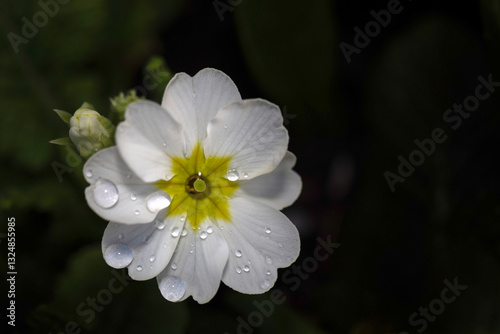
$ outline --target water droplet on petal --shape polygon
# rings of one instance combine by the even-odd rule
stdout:
[[[267,264],[272,265],[273,264],[273,260],[268,256],[266,256],[266,262]]]
[[[269,288],[270,287],[270,283],[269,280],[265,279],[267,280],[263,280],[265,281],[261,282],[260,286],[262,290],[263,288],[264,290]]]
[[[266,228],[265,232],[268,234],[272,233],[271,232],[271,229],[270,228]]]
[[[224,129],[227,129],[229,127],[226,125],[224,125]]]
[[[117,203],[119,198],[118,191],[116,185],[112,182],[106,179],[98,179],[93,188],[93,196],[96,204],[105,209],[113,207]]]
[[[213,227],[209,226],[207,229],[207,233],[211,234],[213,231]]]
[[[90,169],[86,171],[85,176],[88,178],[92,178],[93,174],[92,169],[91,171]]]
[[[185,228],[182,230],[181,236],[186,236],[188,232]]]
[[[132,249],[127,246],[123,244],[115,244],[108,246],[104,253],[104,258],[107,264],[112,267],[118,269],[127,267],[132,261],[134,256]]]
[[[128,179],[132,179],[133,178],[133,174],[129,173],[126,175],[127,180]]]
[[[190,254],[193,254],[194,252],[194,250],[192,248],[190,251]]]
[[[172,237],[176,238],[177,237],[180,235],[181,231],[182,230],[178,227],[173,227],[171,231],[171,233]]]
[[[135,201],[137,198],[138,197],[134,194],[131,194],[130,199],[133,201]]]
[[[250,271],[250,267],[247,265],[246,264],[243,268],[243,269],[245,272],[249,272]]]
[[[249,176],[248,173],[244,173],[243,177],[246,179],[248,179]]]
[[[208,235],[206,231],[204,231],[200,234],[200,238],[203,240],[204,240],[206,239]]]
[[[156,258],[155,255],[151,255],[149,259],[151,261],[149,262],[154,262]]]
[[[156,219],[155,226],[158,228],[156,229],[163,230],[166,225],[166,224],[165,220],[158,219],[157,221]]]
[[[174,263],[172,263],[171,266],[172,270],[176,270],[177,269],[177,265]]]
[[[184,281],[177,277],[171,276],[167,276],[162,278],[159,285],[159,288],[163,297],[169,301],[174,302],[178,301],[182,298],[184,294],[186,289],[186,285]]]
[[[171,198],[166,192],[162,191],[158,191],[148,196],[147,201],[147,208],[150,212],[155,213],[169,206],[171,202]]]
[[[239,174],[237,170],[235,169],[230,169],[227,173],[227,179],[230,181],[237,181],[239,178]]]
[[[165,142],[163,142],[162,145],[163,147],[167,147],[167,143]]]
[[[135,215],[139,215],[140,214],[139,210],[135,210],[134,213]]]
[[[271,271],[269,270],[267,270],[266,273],[266,275],[270,276],[271,275]]]
[[[239,275],[242,271],[240,267],[236,267],[236,271]]]
[[[185,222],[186,217],[185,216],[181,216],[180,219],[181,222]]]
[[[242,252],[240,250],[236,250],[238,251],[235,251],[235,256],[239,258],[242,256]]]
[[[144,237],[144,243],[148,244],[151,240],[151,236],[148,236]]]
[[[137,271],[142,271],[143,267],[140,265],[139,264],[136,268]]]
[[[278,244],[281,249],[283,246],[283,245],[284,244],[280,243]]]
[[[124,234],[122,233],[121,232],[118,236],[119,239],[122,240],[124,239]]]

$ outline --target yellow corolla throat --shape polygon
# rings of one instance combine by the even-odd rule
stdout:
[[[197,143],[189,157],[172,157],[173,163],[172,171],[175,176],[168,181],[157,181],[156,186],[170,195],[172,199],[167,216],[177,216],[184,219],[196,230],[204,219],[208,218],[218,221],[222,220],[227,222],[231,221],[228,201],[239,186],[238,182],[229,181],[226,176],[229,169],[232,157],[228,156],[213,156],[205,157],[201,144]]]

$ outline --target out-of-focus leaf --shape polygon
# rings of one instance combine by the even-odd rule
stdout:
[[[130,279],[124,270],[117,270],[107,266],[103,259],[102,252],[99,245],[94,245],[82,249],[69,259],[67,268],[56,284],[55,301],[45,306],[45,311],[76,323],[78,327],[87,330],[97,329],[101,332],[114,333],[136,333],[140,332],[151,333],[184,333],[187,323],[187,315],[186,303],[171,303],[162,298],[155,279],[148,282],[136,282]]]
[[[244,2],[234,10],[237,29],[246,60],[250,67],[256,81],[265,91],[269,93],[273,100],[281,105],[286,105],[291,114],[309,114],[313,113],[332,116],[335,111],[333,105],[335,99],[332,93],[332,84],[335,74],[335,67],[337,55],[333,48],[338,44],[332,17],[332,3],[327,0],[309,2],[299,1],[274,1],[257,0]]]

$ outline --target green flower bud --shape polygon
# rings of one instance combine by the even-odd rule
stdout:
[[[114,144],[114,136],[115,126],[108,119],[97,112],[88,108],[90,105],[84,103],[81,108],[76,111],[70,120],[70,126],[69,135],[76,147],[82,158],[87,159],[94,153],[103,148],[111,146]]]
[[[136,91],[134,90],[129,90],[126,95],[122,92],[117,96],[114,97],[110,99],[111,105],[112,110],[116,113],[117,113],[119,121],[123,121],[125,112],[126,109],[129,104],[135,101],[143,99],[143,98],[137,96]]]

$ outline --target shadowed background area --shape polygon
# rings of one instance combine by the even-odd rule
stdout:
[[[0,153],[1,267],[7,277],[7,217],[16,217],[16,327],[7,326],[16,333],[403,333],[500,333],[500,180],[497,153],[500,140],[500,0],[462,2],[337,0],[299,1],[231,0],[201,1],[41,0],[37,1],[3,1],[0,5],[0,64]],[[222,70],[234,80],[244,98],[264,97],[280,106],[290,135],[290,149],[298,158],[296,170],[302,177],[304,188],[298,201],[283,212],[295,223],[301,234],[301,254],[294,267],[283,269],[272,292],[254,296],[240,294],[223,285],[210,304],[199,305],[191,299],[177,304],[163,300],[155,280],[140,282],[127,280],[126,271],[109,268],[103,260],[99,244],[107,223],[92,213],[84,198],[83,162],[64,148],[47,142],[67,135],[67,128],[51,109],[61,109],[72,113],[86,100],[104,115],[111,116],[109,98],[133,88],[148,99],[160,101],[166,82],[147,66],[155,55],[163,58],[171,71],[193,74],[208,66]],[[3,286],[3,315],[9,305],[8,286]]]

